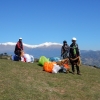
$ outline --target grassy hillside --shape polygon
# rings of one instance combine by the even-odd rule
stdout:
[[[53,74],[42,71],[42,67],[38,66],[38,63],[32,63],[16,62],[8,60],[2,59],[0,59],[0,100],[100,100],[100,69],[92,68],[94,67],[82,66],[80,67],[82,75],[80,76],[76,74],[74,75],[70,73],[66,74],[62,73]]]

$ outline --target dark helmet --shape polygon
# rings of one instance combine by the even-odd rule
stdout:
[[[65,40],[64,39],[63,44],[68,42]]]

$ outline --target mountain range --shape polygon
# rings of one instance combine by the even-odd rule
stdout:
[[[40,56],[53,57],[60,57],[61,53],[61,48],[62,44],[58,43],[46,42],[47,43],[43,43],[38,45],[30,45],[23,43],[24,47],[24,52],[28,54],[32,55],[36,58],[39,58]],[[100,67],[100,51],[86,50],[80,50],[82,63],[87,65]],[[6,43],[0,43],[0,53],[6,53],[10,55],[14,55],[14,51],[16,43],[8,42]]]

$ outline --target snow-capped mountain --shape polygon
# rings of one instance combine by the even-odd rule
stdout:
[[[24,46],[28,48],[34,48],[41,47],[46,46],[44,47],[54,46],[58,46],[56,45],[61,46],[63,44],[58,43],[46,42],[38,45],[31,45],[23,43]],[[0,43],[0,45],[9,46],[7,45],[11,46],[15,46],[17,44],[15,43],[11,42],[8,42],[4,43]]]
[[[31,54],[37,57],[42,56],[40,55],[49,56],[58,55],[59,52],[60,54],[61,45],[63,44],[58,43],[47,42],[37,45],[31,45],[23,43],[24,47],[24,52],[29,53],[27,54]],[[10,42],[6,42],[8,43],[0,43],[0,53],[4,53],[5,52],[9,54],[13,54],[14,52],[15,47],[16,43]]]
[[[24,52],[32,55],[36,58],[39,58],[40,56],[53,57],[62,57],[60,56],[61,54],[61,48],[62,44],[58,43],[46,42],[47,43],[43,43],[38,45],[31,45],[23,43],[24,47]],[[100,66],[100,51],[96,51],[90,50],[86,51],[88,50],[80,50],[81,54],[82,63],[90,65],[95,65]],[[14,55],[14,51],[16,43],[8,42],[6,43],[0,43],[0,54],[2,53],[6,53],[12,55]]]

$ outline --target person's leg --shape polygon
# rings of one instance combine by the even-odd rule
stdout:
[[[18,58],[20,62],[21,60],[21,52],[22,51],[18,50]]]
[[[72,64],[72,73],[75,74],[75,71],[74,64]]]
[[[80,75],[80,70],[78,65],[76,65],[77,74]]]

